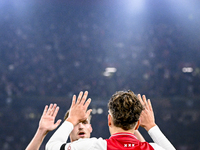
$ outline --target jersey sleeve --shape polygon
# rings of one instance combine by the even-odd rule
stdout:
[[[153,143],[149,143],[153,146],[151,147],[155,147],[156,144],[160,146],[161,147],[166,150],[176,150],[169,140],[165,137],[165,136],[161,131],[158,126],[155,126],[149,130],[148,133],[152,139],[155,143],[155,144]]]
[[[159,144],[153,143],[149,143],[153,148],[155,150],[165,150],[165,149],[158,145]]]
[[[66,143],[67,140],[70,134],[74,127],[73,128],[73,124],[67,121],[65,121],[56,131],[49,140],[46,145],[45,150],[106,150],[107,146],[106,140],[104,140],[101,138],[92,138],[80,139],[76,141],[70,143]]]
[[[65,147],[65,150],[107,150],[107,145],[106,140],[104,140],[101,138],[86,138],[84,139],[80,139],[71,143],[67,143]]]
[[[52,136],[47,143],[45,147],[45,150],[60,150],[61,146],[65,143],[66,143],[67,139],[68,139],[69,135],[73,129],[74,128],[72,123],[68,122],[69,121],[64,121],[62,125],[58,128]]]

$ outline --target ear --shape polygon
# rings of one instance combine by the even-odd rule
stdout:
[[[90,123],[90,134],[93,130],[93,129]]]
[[[135,129],[136,130],[139,128],[140,124],[140,118],[136,124]]]
[[[112,118],[110,114],[108,114],[108,126],[110,127],[112,124]]]

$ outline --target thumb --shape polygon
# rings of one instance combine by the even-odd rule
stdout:
[[[92,109],[88,109],[90,110],[87,110],[86,115],[88,119],[89,114],[90,115],[92,111]]]
[[[62,120],[60,118],[54,125],[54,129],[58,127],[60,124]]]

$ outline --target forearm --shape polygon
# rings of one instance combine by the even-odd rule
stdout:
[[[59,150],[62,145],[62,144],[66,143],[67,139],[68,139],[69,135],[73,129],[74,128],[72,123],[68,122],[69,121],[64,121],[64,122],[56,131],[52,136],[48,142],[47,143],[45,149],[48,150]]]
[[[158,126],[155,126],[149,130],[148,133],[156,144],[157,144],[163,148],[167,150],[176,150],[169,140],[165,137],[165,136],[161,131]]]
[[[40,147],[46,135],[47,134],[42,131],[38,129],[36,133],[33,138],[29,144],[26,148],[26,150],[39,150]]]
[[[145,139],[144,138],[138,130],[135,130],[134,134],[137,138],[139,140],[142,142],[145,142]]]

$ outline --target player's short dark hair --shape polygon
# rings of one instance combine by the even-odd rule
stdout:
[[[137,97],[132,91],[128,90],[129,91],[119,91],[114,94],[109,101],[108,105],[109,113],[111,114],[113,122],[116,127],[119,127],[125,130],[133,129],[139,119],[141,113],[144,108]]]

